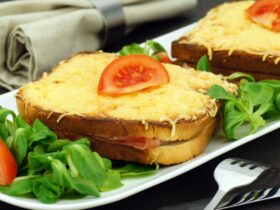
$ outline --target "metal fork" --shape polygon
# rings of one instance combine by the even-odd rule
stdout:
[[[269,167],[254,162],[241,159],[234,158],[230,158],[223,161],[217,166],[214,172],[214,177],[217,183],[219,188],[215,195],[212,199],[204,209],[205,210],[215,210],[225,195],[230,191],[236,188],[250,184],[256,180],[261,174],[269,168]]]
[[[245,193],[241,193],[234,196],[228,201],[219,206],[217,209],[221,210],[239,206],[247,205],[253,203],[260,202],[272,199],[279,198],[280,196],[280,188],[278,187],[273,187],[275,188],[271,188],[260,190],[252,191]]]

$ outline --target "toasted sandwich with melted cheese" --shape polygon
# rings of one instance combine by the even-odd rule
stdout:
[[[210,10],[205,17],[201,19],[192,31],[184,35],[176,41],[173,42],[172,51],[173,57],[177,59],[179,63],[186,63],[191,66],[195,66],[200,57],[206,54],[209,56],[212,68],[215,73],[220,73],[228,75],[234,72],[239,71],[252,74],[258,79],[280,79],[280,33],[269,29],[261,25],[256,23],[249,18],[245,11],[255,3],[255,1],[249,0],[247,1],[241,1],[224,3]]]
[[[205,93],[214,84],[219,84],[232,93],[238,88],[234,84],[227,82],[223,76],[205,72],[200,72],[190,68],[186,69],[172,64],[163,64],[169,75],[169,83],[118,96],[99,95],[97,90],[100,77],[105,67],[114,60],[118,58],[118,54],[98,52],[96,53],[80,53],[69,59],[61,62],[51,73],[45,75],[39,80],[23,86],[16,95],[18,111],[30,125],[37,118],[48,126],[62,138],[75,139],[86,136],[91,140],[93,149],[103,156],[113,159],[131,161],[147,164],[159,163],[165,165],[179,163],[190,159],[202,153],[213,133],[217,122],[217,113],[219,109],[219,104]]]

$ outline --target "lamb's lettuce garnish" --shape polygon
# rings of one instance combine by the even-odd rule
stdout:
[[[255,82],[255,78],[251,75],[246,73],[240,72],[236,72],[234,73],[233,73],[227,77],[229,80],[242,79],[242,78],[247,80],[251,82]]]
[[[239,87],[237,95],[228,92],[222,87],[218,85],[213,85],[208,91],[209,96],[215,99],[224,100],[223,111],[223,129],[226,136],[230,139],[238,139],[254,132],[259,128],[265,125],[267,120],[280,116],[280,80],[264,80],[257,82],[252,75],[241,72],[235,72],[227,77],[228,80],[239,80]],[[211,71],[211,67],[207,55],[203,55],[199,60],[196,69],[202,71]]]
[[[227,92],[224,88],[218,85],[213,85],[208,91],[209,96],[215,99],[219,99],[224,100],[223,113],[224,122],[223,129],[226,135],[230,139],[238,139],[246,135],[254,133],[257,129],[265,125],[267,120],[280,116],[280,80],[263,80],[255,83],[255,79],[250,75],[242,73],[235,73],[227,78],[233,79],[242,78],[239,83],[239,89],[237,95]]]
[[[144,54],[150,56],[159,61],[160,61],[160,57],[156,55],[162,52],[166,53],[166,51],[163,46],[158,43],[158,42],[152,40],[148,40],[143,44],[145,45],[139,45],[141,44],[134,43],[130,45],[125,46],[119,51],[119,55],[124,56],[132,54]]]
[[[209,60],[207,55],[203,55],[199,60],[197,63],[196,69],[200,71],[202,71],[211,72],[211,68]]]
[[[77,198],[88,195],[98,197],[100,196],[100,192],[111,190],[122,186],[121,178],[126,177],[134,177],[154,174],[158,169],[158,165],[144,166],[132,163],[125,163],[122,167],[114,168],[110,160],[102,157],[90,149],[90,142],[86,137],[73,142],[67,139],[58,139],[56,134],[39,120],[35,120],[34,124],[31,126],[24,121],[19,115],[17,116],[13,111],[0,107],[0,138],[6,143],[16,159],[19,170],[17,177],[10,186],[0,186],[0,192],[15,196],[33,196],[45,203],[54,203],[60,198],[66,197]]]
[[[159,167],[158,165],[153,169],[148,165],[137,164],[133,164],[129,163],[130,164],[127,164],[119,170],[121,174],[122,177],[134,177],[135,175],[140,176],[144,176],[154,174],[157,170],[158,172]]]

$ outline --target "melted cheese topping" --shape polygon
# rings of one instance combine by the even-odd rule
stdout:
[[[148,121],[167,121],[174,126],[179,119],[194,119],[198,115],[213,114],[216,110],[216,103],[206,94],[201,92],[201,90],[207,90],[214,84],[218,84],[233,92],[237,89],[236,85],[227,82],[222,75],[215,75],[211,73],[197,71],[191,68],[187,69],[171,64],[164,64],[170,76],[170,83],[129,94],[116,97],[102,96],[97,94],[97,88],[100,76],[104,68],[113,60],[117,57],[115,54],[104,53],[100,54],[80,54],[67,61],[63,62],[50,74],[44,77],[40,80],[26,85],[21,89],[24,99],[33,105],[38,106],[46,110],[50,110],[54,112],[65,113],[57,120],[58,122],[65,116],[71,114],[82,116],[103,117],[109,117],[130,120],[140,120],[147,129]]]
[[[185,35],[187,39],[182,39],[181,43],[189,43],[201,45],[208,49],[208,54],[211,60],[213,54],[211,50],[228,50],[229,57],[235,50],[241,50],[251,54],[262,55],[264,60],[270,56],[276,57],[274,63],[276,64],[280,62],[280,34],[263,27],[249,20],[246,16],[244,11],[254,3],[254,1],[241,1],[239,2],[225,3],[209,11],[205,17],[201,19],[195,29],[190,33]]]

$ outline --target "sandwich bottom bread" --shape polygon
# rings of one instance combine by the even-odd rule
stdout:
[[[23,86],[16,95],[16,99],[19,112],[26,121],[31,124],[38,118],[62,138],[69,138],[73,140],[83,137],[87,137],[91,140],[93,149],[106,158],[149,164],[157,163],[167,165],[183,162],[203,153],[215,129],[217,122],[217,115],[220,105],[206,94],[207,90],[214,84],[218,84],[231,92],[236,92],[237,88],[235,84],[227,82],[223,76],[205,72],[200,72],[190,68],[186,69],[172,64],[162,64],[169,74],[169,83],[151,87],[126,94],[114,96],[100,95],[97,90],[101,74],[108,64],[117,59],[118,55],[111,53],[96,52],[98,53],[80,53],[69,59],[61,62],[51,73],[45,75],[39,80]]]

